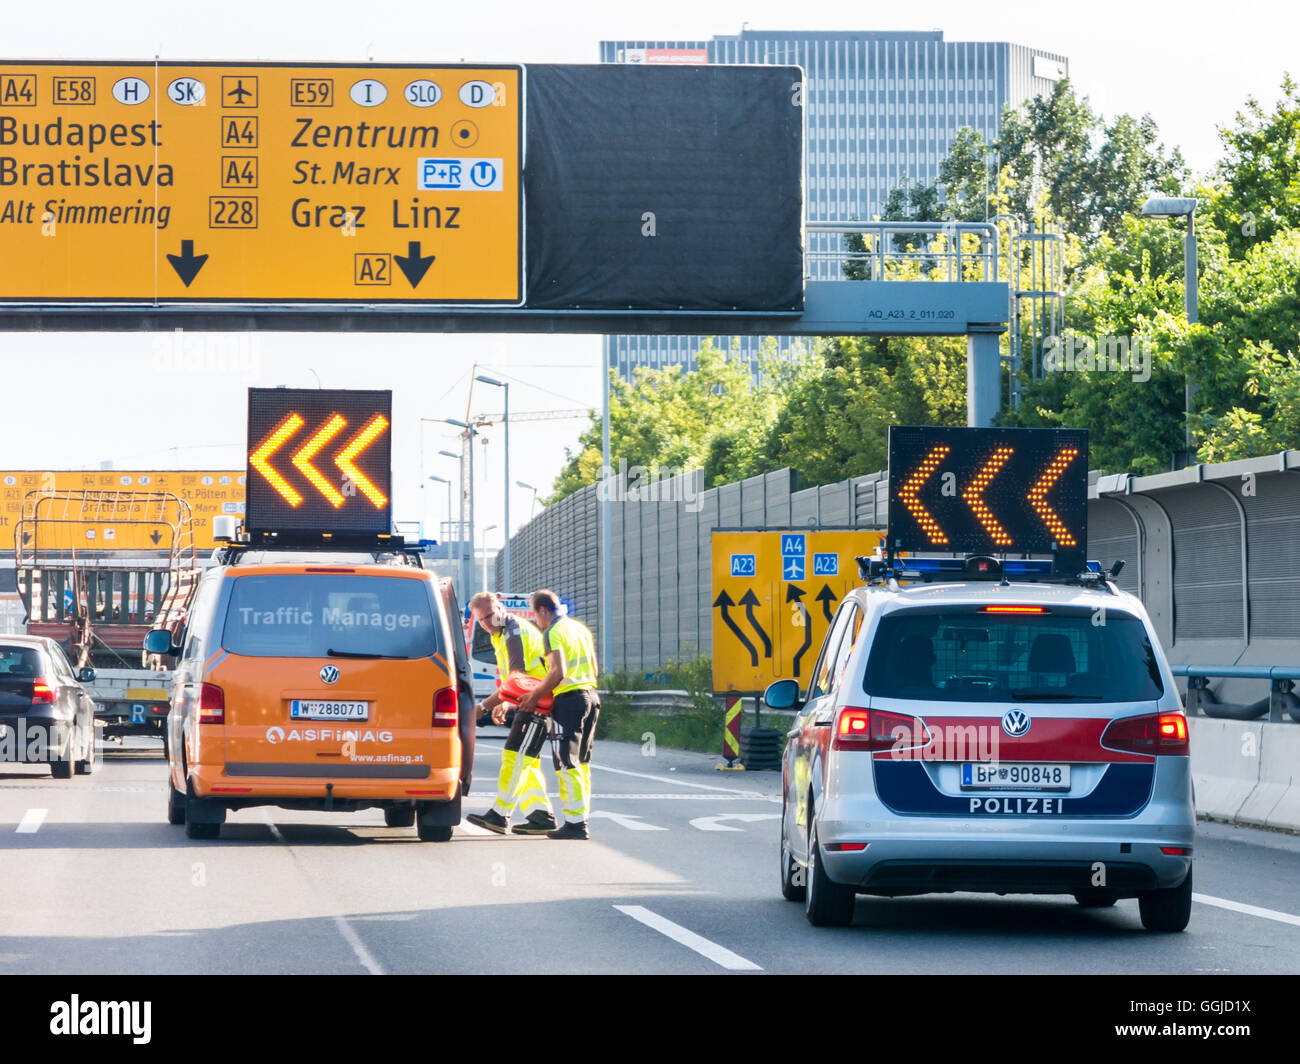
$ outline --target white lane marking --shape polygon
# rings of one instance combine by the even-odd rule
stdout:
[[[698,953],[726,969],[740,971],[762,971],[761,967],[718,944],[711,941],[641,906],[613,905],[615,909]]]
[[[45,808],[31,808],[24,815],[16,828],[16,833],[36,833],[44,822],[49,810]]]
[[[698,830],[712,832],[736,832],[744,830],[721,823],[727,820],[739,821],[745,823],[780,819],[780,814],[738,813],[725,813],[712,816],[695,818],[690,821],[690,825]]]
[[[355,931],[342,915],[334,915],[333,920],[338,931],[351,948],[360,964],[372,975],[385,975],[383,968],[368,950]],[[263,810],[262,817],[268,826],[274,838],[281,843],[286,843],[285,838],[271,819],[269,813]],[[291,857],[302,871],[302,867],[290,845],[289,850]]]
[[[682,779],[667,776],[655,775],[613,768],[593,762],[592,767],[595,771],[606,772],[653,780],[657,782],[715,792],[719,792],[737,795],[752,795],[756,792],[732,788],[727,788],[690,782]],[[781,801],[779,796],[759,795],[762,799],[772,801]]]
[[[638,831],[665,831],[669,829],[643,822],[639,816],[626,814],[619,814],[601,810],[593,810],[589,812],[589,817],[610,820],[629,830]]]
[[[495,833],[487,829],[467,821],[463,819],[458,826],[459,829],[468,835],[475,836],[487,836]]]
[[[1194,901],[1204,904],[1261,918],[1268,919],[1294,926],[1300,927],[1300,916],[1238,902],[1197,893],[1193,893],[1192,897]]]

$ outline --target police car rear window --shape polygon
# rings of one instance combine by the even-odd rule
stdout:
[[[873,640],[863,684],[867,693],[878,697],[969,702],[1123,702],[1156,700],[1164,691],[1155,653],[1141,620],[1129,614],[1051,607],[1040,613],[991,614],[974,607],[947,610],[913,609],[897,611],[882,617]]]
[[[379,657],[412,658],[427,657],[441,649],[428,586],[423,581],[347,574],[269,574],[234,578],[225,617],[221,646],[232,653],[260,657]]]

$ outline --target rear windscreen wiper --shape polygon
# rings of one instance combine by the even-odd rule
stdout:
[[[1061,689],[1022,689],[1012,691],[1012,700],[1037,700],[1048,701],[1080,700],[1101,701],[1101,695],[1089,693],[1074,693]]]
[[[327,649],[326,654],[331,657],[388,659],[401,660],[406,658],[402,655],[392,655],[374,652],[351,651],[332,649]]]

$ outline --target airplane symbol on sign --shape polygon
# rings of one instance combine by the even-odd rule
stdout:
[[[800,557],[787,557],[783,559],[783,579],[788,580],[800,580],[805,578],[805,559]]]

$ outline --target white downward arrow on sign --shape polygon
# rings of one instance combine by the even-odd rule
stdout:
[[[591,811],[588,815],[592,818],[601,818],[611,820],[625,828],[636,831],[663,831],[668,829],[662,827],[642,822],[640,817],[632,815],[620,814],[603,811]]]
[[[696,818],[690,821],[691,826],[701,831],[726,832],[740,831],[743,829],[726,825],[720,822],[727,820],[732,820],[747,823],[776,819],[780,819],[780,814],[743,813],[725,813],[711,816]]]

